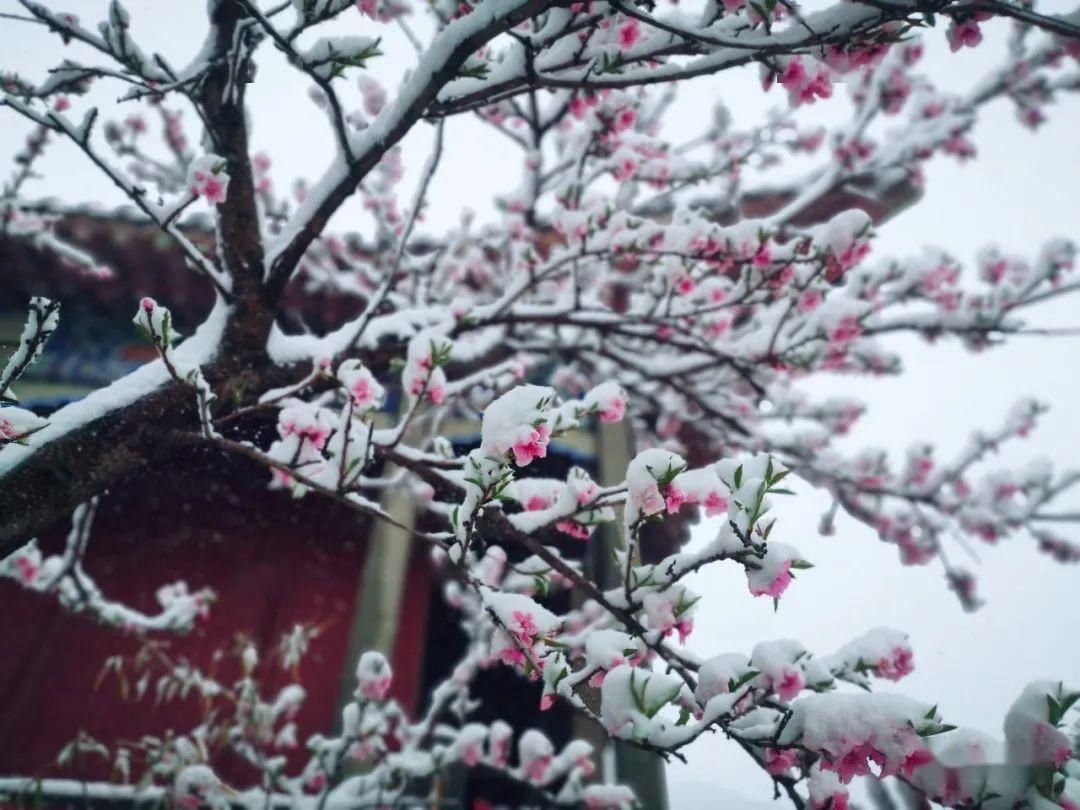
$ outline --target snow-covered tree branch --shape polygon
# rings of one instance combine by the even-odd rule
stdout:
[[[3,73],[1,116],[30,133],[0,196],[0,236],[55,255],[71,272],[108,279],[113,272],[59,228],[66,204],[28,197],[51,143],[73,145],[184,258],[194,282],[211,286],[215,304],[191,335],[180,335],[165,296],[130,296],[130,312],[156,360],[45,417],[20,406],[15,390],[58,326],[60,302],[34,297],[17,347],[0,372],[0,575],[143,642],[135,659],[102,662],[125,693],[200,697],[204,713],[133,746],[76,738],[67,754],[108,760],[117,784],[0,776],[0,796],[73,796],[194,806],[361,807],[416,798],[435,806],[454,767],[483,768],[526,785],[537,804],[627,809],[637,802],[629,788],[597,781],[593,745],[577,739],[558,750],[544,734],[471,718],[485,696],[474,684],[480,671],[501,666],[542,685],[541,711],[560,703],[638,747],[670,758],[708,732],[735,740],[797,808],[844,810],[852,778],[878,770],[948,808],[1080,808],[1080,765],[1064,729],[1080,693],[1057,681],[1031,684],[1004,717],[1004,745],[952,727],[932,704],[870,690],[911,672],[914,654],[903,632],[879,628],[830,653],[784,639],[702,657],[686,649],[699,599],[686,579],[706,566],[738,566],[751,597],[779,600],[813,562],[786,541],[807,533],[773,519],[789,475],[827,491],[833,503],[819,527],[828,534],[839,510],[872,527],[906,565],[936,564],[966,609],[979,606],[974,577],[956,563],[951,547],[1021,536],[1062,562],[1080,560],[1080,545],[1059,533],[1079,518],[1059,506],[1080,472],[1041,459],[1020,470],[994,466],[992,452],[1031,433],[1046,407],[1027,398],[974,433],[964,450],[948,458],[915,436],[904,460],[874,448],[849,456],[834,446],[863,413],[854,399],[813,400],[800,386],[812,374],[893,375],[902,371],[894,335],[953,340],[974,351],[1040,331],[1035,306],[1080,290],[1072,233],[1012,256],[991,247],[964,262],[942,247],[903,257],[876,256],[873,239],[894,212],[919,199],[923,163],[936,155],[973,158],[972,132],[988,102],[1006,99],[1032,130],[1080,88],[1080,9],[1068,15],[1006,0],[845,0],[811,11],[785,0],[712,0],[695,9],[665,2],[513,0],[291,0],[208,0],[206,39],[181,67],[137,44],[130,15],[117,0],[100,23],[25,0],[1,24],[47,28],[62,54],[45,78]],[[460,612],[468,650],[417,718],[388,696],[391,664],[376,651],[363,654],[338,729],[299,729],[293,719],[306,691],[297,681],[270,695],[259,681],[275,665],[292,678],[318,629],[298,627],[278,654],[240,644],[235,682],[171,654],[158,635],[189,632],[212,609],[213,592],[197,583],[157,583],[157,614],[115,601],[87,573],[97,498],[193,446],[258,463],[268,489],[336,504],[420,540],[439,565],[446,600]],[[307,82],[335,145],[320,177],[278,194],[271,156],[252,150],[248,91],[271,52]],[[520,149],[519,174],[498,198],[499,216],[432,234],[422,216],[445,163],[484,157],[454,154],[442,135],[454,116],[475,116]],[[739,68],[756,70],[783,110],[744,130],[722,104],[701,114],[698,132],[669,133],[664,118],[681,81]],[[557,479],[529,475],[560,439],[623,422],[636,447],[614,479],[599,481],[579,466]],[[952,50],[980,46],[986,24],[1011,29],[999,66],[961,94],[944,93],[920,68],[924,38],[945,38]],[[717,516],[716,537],[701,550],[649,557],[645,535],[652,524]],[[329,294],[356,305],[327,329],[301,331],[287,318],[290,294]],[[385,87],[379,72],[388,27],[402,26],[417,50],[398,87]],[[802,112],[844,84],[851,95],[851,118],[828,131],[803,125]],[[612,585],[565,548],[595,542],[600,527],[618,537]],[[404,138],[421,128],[435,135],[415,191],[401,192]],[[258,784],[231,786],[213,766],[225,748],[259,772]],[[345,231],[336,215],[354,197],[371,216],[364,233]],[[404,523],[382,500],[391,491],[407,491],[423,523]],[[101,112],[83,98],[98,83],[117,89],[125,106]],[[70,521],[63,552],[45,555],[34,538]],[[448,439],[451,418],[475,423],[478,440],[466,447]],[[311,756],[293,773],[280,750],[303,743]],[[340,35],[345,16],[364,19],[365,36]]]

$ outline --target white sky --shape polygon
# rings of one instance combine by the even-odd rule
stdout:
[[[798,497],[781,500],[774,538],[795,544],[818,567],[799,576],[775,614],[768,600],[750,598],[738,569],[713,569],[699,575],[691,586],[703,596],[691,645],[702,654],[749,650],[757,640],[796,637],[812,650],[827,652],[873,626],[890,625],[910,632],[916,653],[917,669],[899,690],[938,705],[947,721],[998,734],[1004,710],[1027,681],[1045,676],[1080,683],[1080,612],[1076,596],[1080,570],[1051,562],[1026,541],[976,549],[981,560],[966,560],[957,548],[952,556],[978,575],[985,608],[966,615],[945,587],[940,567],[902,568],[894,549],[879,542],[871,531],[841,516],[834,537],[818,537],[815,526],[827,500],[801,485]],[[1075,423],[1080,396],[1080,338],[1025,338],[976,357],[949,343],[931,347],[910,338],[899,341],[908,372],[896,379],[822,378],[808,384],[814,393],[855,395],[868,403],[868,413],[843,446],[879,445],[898,455],[916,440],[934,441],[945,455],[960,448],[973,428],[996,428],[1015,399],[1028,394],[1053,406],[1031,439],[1000,454],[1000,464],[1021,464],[1041,454],[1072,467],[1080,456],[1080,432]],[[913,254],[923,245],[940,245],[967,263],[986,242],[1031,257],[1042,240],[1056,235],[1080,239],[1080,100],[1072,98],[1050,108],[1050,121],[1036,136],[1020,127],[1006,103],[990,106],[975,132],[978,160],[963,166],[939,158],[926,167],[927,191],[924,201],[882,228],[873,248],[876,256]],[[275,57],[266,61],[250,94],[254,147],[270,152],[279,186],[297,176],[315,177],[331,159],[332,140],[322,114],[303,95],[305,85]],[[446,153],[430,201],[426,225],[435,230],[456,223],[465,208],[488,214],[492,195],[515,187],[520,164],[513,144],[469,119],[454,119],[447,127]],[[751,809],[748,801],[721,798],[718,785],[766,801],[771,789],[738,749],[713,736],[689,748],[689,764],[670,768],[669,785],[673,808],[698,807],[705,796],[715,805]],[[717,97],[724,98],[739,127],[750,126],[784,97],[757,92],[755,70],[741,70],[687,85],[668,123],[671,132],[698,133],[705,124],[701,117]],[[200,14],[189,14],[204,3],[142,0],[127,3],[146,50],[160,49],[178,66],[192,53],[204,28]],[[68,145],[56,145],[47,163],[51,176],[26,193],[114,204],[118,195]],[[962,91],[1001,55],[1001,25],[981,48],[952,56],[943,45],[943,31],[930,32],[924,71],[933,72],[941,85]],[[61,51],[55,37],[0,19],[5,49],[0,55],[0,70],[15,69],[37,79]],[[409,200],[432,129],[423,124],[407,140],[403,196]],[[1048,326],[1080,326],[1078,302],[1073,299],[1044,306],[1032,315]],[[18,149],[28,128],[12,114],[0,109],[0,161]],[[399,75],[412,56],[393,29],[387,29],[385,65]],[[847,103],[843,92],[811,112],[816,120],[841,120]],[[77,11],[84,22],[100,19],[105,0],[81,0],[63,6]],[[355,227],[362,213],[353,205],[338,216],[340,227]],[[114,91],[95,94],[106,119]],[[347,13],[348,34],[371,24]],[[1044,11],[1065,11],[1075,3],[1041,2]],[[0,0],[0,11],[17,11],[15,0]]]

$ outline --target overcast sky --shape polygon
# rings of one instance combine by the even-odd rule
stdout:
[[[963,613],[936,566],[903,568],[895,552],[858,523],[840,517],[834,537],[818,537],[816,527],[827,500],[801,485],[797,497],[780,500],[775,538],[795,545],[818,567],[799,576],[775,614],[769,600],[750,598],[738,569],[709,569],[691,584],[703,598],[691,644],[701,654],[750,650],[755,642],[769,638],[797,638],[813,651],[828,652],[873,626],[886,625],[909,631],[916,652],[917,672],[899,686],[905,693],[938,705],[946,720],[999,735],[1003,712],[1028,679],[1048,677],[1080,683],[1080,612],[1076,595],[1080,568],[1059,566],[1038,553],[1028,538],[977,550],[977,561],[954,549],[953,557],[978,575],[986,607],[974,614]],[[1042,454],[1065,466],[1079,466],[1080,339],[1027,337],[976,357],[949,343],[932,346],[908,338],[895,341],[906,362],[906,374],[894,379],[823,378],[806,384],[813,393],[854,395],[868,403],[868,414],[842,445],[850,449],[876,444],[899,456],[914,440],[935,442],[943,459],[960,448],[974,428],[995,428],[1018,397],[1031,395],[1053,406],[1032,439],[1004,451],[993,463],[1019,465]],[[990,106],[974,134],[979,159],[965,166],[941,159],[928,164],[926,199],[882,228],[873,250],[878,257],[915,253],[922,245],[941,246],[966,263],[987,242],[1030,257],[1049,236],[1080,238],[1080,100],[1072,98],[1050,108],[1050,121],[1035,135],[1019,126],[1006,103]],[[317,175],[331,158],[332,141],[323,116],[305,96],[305,85],[276,58],[265,59],[250,94],[254,146],[272,154],[276,182]],[[516,185],[520,163],[510,142],[468,119],[454,120],[447,127],[447,151],[432,194],[426,225],[434,231],[456,223],[465,208],[489,216],[492,195]],[[766,779],[749,767],[742,751],[715,738],[701,740],[689,750],[689,764],[673,766],[668,775],[673,808],[696,807],[720,785],[763,800],[771,794]],[[746,69],[686,85],[668,124],[671,132],[697,133],[704,126],[703,113],[719,97],[729,106],[739,127],[754,125],[770,106],[785,103],[781,94],[762,95],[756,88],[756,70]],[[147,50],[162,50],[175,65],[183,65],[205,29],[200,16],[183,12],[204,3],[144,0],[127,4]],[[110,204],[119,202],[116,192],[64,144],[49,152],[50,179],[28,189],[28,194]],[[942,30],[929,33],[925,70],[933,72],[944,86],[963,91],[1001,56],[1002,26],[996,27],[981,48],[952,56],[944,45]],[[0,71],[14,69],[38,79],[61,51],[56,39],[0,19],[5,48],[0,54]],[[407,198],[424,159],[432,128],[423,124],[406,139]],[[1080,327],[1080,304],[1073,298],[1031,313],[1042,324]],[[28,128],[11,113],[0,110],[0,160],[18,150]],[[410,52],[392,28],[386,30],[384,69],[397,76],[409,65]],[[848,105],[842,93],[811,111],[815,120],[842,120]],[[64,3],[87,23],[100,18],[105,0]],[[347,229],[362,221],[357,205],[340,213],[336,224]],[[365,30],[358,14],[343,15],[350,32]],[[1040,2],[1043,11],[1065,11],[1074,3]],[[17,11],[15,0],[0,0],[0,11]],[[94,97],[106,109],[116,91]],[[707,524],[698,530],[698,543],[712,530]],[[748,802],[732,800],[727,806],[749,808]]]

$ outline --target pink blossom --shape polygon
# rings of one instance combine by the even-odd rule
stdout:
[[[505,766],[509,759],[511,741],[509,735],[496,735],[494,726],[489,743],[489,758],[492,764],[498,767]]]
[[[539,707],[541,711],[548,711],[555,705],[555,695],[552,693],[546,693],[541,696]]]
[[[609,423],[619,422],[624,418],[627,404],[625,397],[617,396],[609,400],[600,412],[599,416],[602,422]]]
[[[862,328],[858,320],[855,316],[845,316],[836,324],[829,336],[830,343],[839,346],[846,346],[855,340],[862,333]]]
[[[858,237],[845,247],[836,257],[837,261],[843,270],[849,269],[863,260],[870,253],[870,245],[868,241]]]
[[[548,441],[550,436],[550,428],[545,424],[541,424],[529,431],[527,438],[520,440],[513,445],[512,450],[516,464],[521,467],[526,466],[535,459],[546,457]]]
[[[332,428],[324,421],[317,418],[309,421],[304,414],[299,414],[288,409],[283,409],[279,415],[278,429],[279,435],[283,438],[293,435],[310,442],[317,449],[322,449],[329,438]]]
[[[817,150],[825,140],[825,128],[819,128],[814,130],[800,135],[798,142],[799,147],[808,152],[813,152]]]
[[[926,747],[920,747],[905,756],[899,767],[900,772],[906,777],[910,778],[917,769],[932,762],[934,758],[933,754]],[[888,775],[884,769],[881,776]]]
[[[848,810],[849,806],[848,801],[848,794],[845,792],[838,792],[829,796],[823,801],[816,801],[812,803],[812,810]]]
[[[515,636],[525,645],[531,646],[533,639],[539,635],[539,630],[531,614],[524,611],[513,611],[513,618],[515,622],[515,626],[511,629]]]
[[[535,758],[525,764],[524,771],[527,778],[534,783],[539,783],[543,781],[545,777],[553,759],[552,755],[543,755]]]
[[[587,526],[572,520],[561,520],[556,523],[555,527],[558,531],[580,540],[588,540],[591,535],[591,529]]]
[[[674,626],[674,628],[679,638],[679,643],[684,644],[689,636],[692,632],[695,624],[691,618],[680,618]]]
[[[435,405],[440,405],[445,402],[446,394],[446,387],[441,383],[434,383],[428,387],[427,395],[430,401]]]
[[[665,498],[661,495],[658,486],[653,484],[637,494],[638,506],[641,513],[647,516],[659,513],[665,511]]]
[[[229,175],[222,171],[216,172],[199,169],[193,173],[195,181],[191,188],[191,192],[196,196],[203,196],[210,204],[217,205],[224,203],[226,199],[229,179]]]
[[[789,701],[796,697],[805,685],[805,680],[802,673],[798,670],[791,668],[785,668],[779,681],[774,680],[772,686],[777,695],[781,700]]]
[[[871,760],[881,768],[886,760],[884,753],[875,749],[868,741],[853,746],[840,756],[834,759],[823,759],[820,766],[825,770],[835,771],[842,784],[848,784],[854,777],[870,775],[871,771],[869,764]]]
[[[1025,126],[1034,129],[1046,122],[1046,116],[1037,106],[1031,105],[1024,105],[1019,108],[1018,113],[1021,121]]]
[[[365,408],[370,407],[376,401],[376,393],[372,384],[372,380],[368,378],[359,378],[349,390],[351,396],[354,402],[360,407]]]
[[[916,484],[924,484],[935,467],[932,459],[924,456],[922,456],[912,461],[908,476],[910,481]]]
[[[888,114],[894,114],[900,111],[910,94],[912,86],[905,70],[901,68],[897,68],[890,73],[882,93],[884,111]]]
[[[683,504],[688,502],[688,494],[672,484],[667,486],[664,496],[666,509],[668,513],[674,514],[678,512]]]
[[[640,25],[639,21],[635,18],[629,18],[620,25],[618,29],[618,43],[620,50],[626,51],[633,47],[639,40],[641,36]]]
[[[619,162],[613,172],[615,179],[621,182],[632,178],[637,168],[637,162],[632,158],[625,158]]]
[[[365,697],[372,700],[382,700],[386,698],[392,683],[392,677],[389,675],[383,675],[366,680],[360,684],[361,694]]]
[[[503,648],[499,653],[499,658],[502,663],[508,666],[515,667],[524,667],[526,663],[526,657],[523,651],[517,647],[511,644]]]
[[[630,107],[625,107],[618,111],[613,118],[613,129],[617,132],[622,132],[630,129],[635,125],[637,118],[636,111]]]
[[[752,263],[754,267],[761,268],[770,264],[771,260],[771,252],[767,243],[762,243],[756,250],[752,257]],[[784,270],[790,272],[788,278],[794,273],[793,268],[789,267]]]
[[[14,558],[12,564],[15,569],[20,581],[24,585],[30,585],[36,578],[38,571],[38,566],[29,556],[24,555]]]
[[[782,290],[792,281],[795,275],[795,271],[793,265],[787,265],[778,273],[772,274],[767,280],[768,287],[773,290]]]
[[[947,154],[953,155],[961,160],[965,160],[975,156],[976,151],[973,143],[962,135],[957,134],[946,140],[942,146],[943,151]]]
[[[781,74],[780,82],[782,86],[791,91],[797,91],[808,78],[806,69],[801,58],[797,56],[789,61]]]
[[[584,505],[595,499],[599,492],[599,488],[595,483],[590,481],[577,492],[576,498],[579,505]]]
[[[921,737],[909,726],[901,726],[894,730],[891,736],[891,753],[881,765],[880,778],[884,778],[901,774],[909,778],[913,775],[914,771],[934,760],[933,754],[929,750]]]
[[[955,22],[950,26],[947,36],[950,48],[954,52],[966,47],[976,47],[982,42],[982,34],[978,23],[973,20],[968,20],[960,23]]]
[[[726,513],[728,509],[728,501],[722,494],[716,491],[710,491],[703,502],[707,516],[713,516]]]
[[[877,671],[879,676],[896,682],[914,670],[913,653],[909,647],[899,646],[892,650],[891,655],[877,660]]]
[[[568,109],[572,116],[579,120],[583,118],[588,110],[589,106],[585,96],[581,94],[575,94],[569,103]]]
[[[1073,755],[1069,740],[1063,733],[1050,723],[1045,721],[1039,721],[1033,729],[1033,747],[1034,761],[1039,764],[1049,763],[1056,769],[1061,768]]]
[[[807,83],[800,89],[797,95],[797,104],[806,103],[812,103],[819,99],[826,99],[831,97],[832,93],[832,84],[827,74],[823,72],[819,72]]]
[[[538,495],[533,495],[528,499],[524,505],[525,511],[539,511],[549,508],[551,504],[550,500]]]
[[[804,313],[809,313],[816,309],[821,303],[823,299],[821,292],[815,289],[806,289],[798,296],[797,305],[800,311]]]
[[[751,581],[749,587],[750,593],[755,596],[761,596],[766,595],[778,600],[783,594],[792,581],[792,575],[790,571],[791,565],[791,560],[784,562],[780,571],[775,578],[764,587],[755,584]]]
[[[766,748],[765,768],[768,773],[775,775],[784,775],[793,767],[798,763],[798,752],[794,749],[778,749]]]
[[[271,489],[291,489],[295,484],[295,478],[288,472],[279,468],[275,467],[270,469],[271,477]]]

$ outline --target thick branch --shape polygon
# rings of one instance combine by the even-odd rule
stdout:
[[[263,296],[264,259],[244,108],[245,88],[251,71],[250,50],[240,23],[246,18],[243,6],[236,1],[211,4],[212,13],[209,50],[212,67],[203,84],[199,103],[214,147],[227,162],[230,179],[227,201],[219,207],[218,249],[226,271],[231,276],[234,308],[224,335],[224,351],[262,355],[274,318],[274,299]]]

